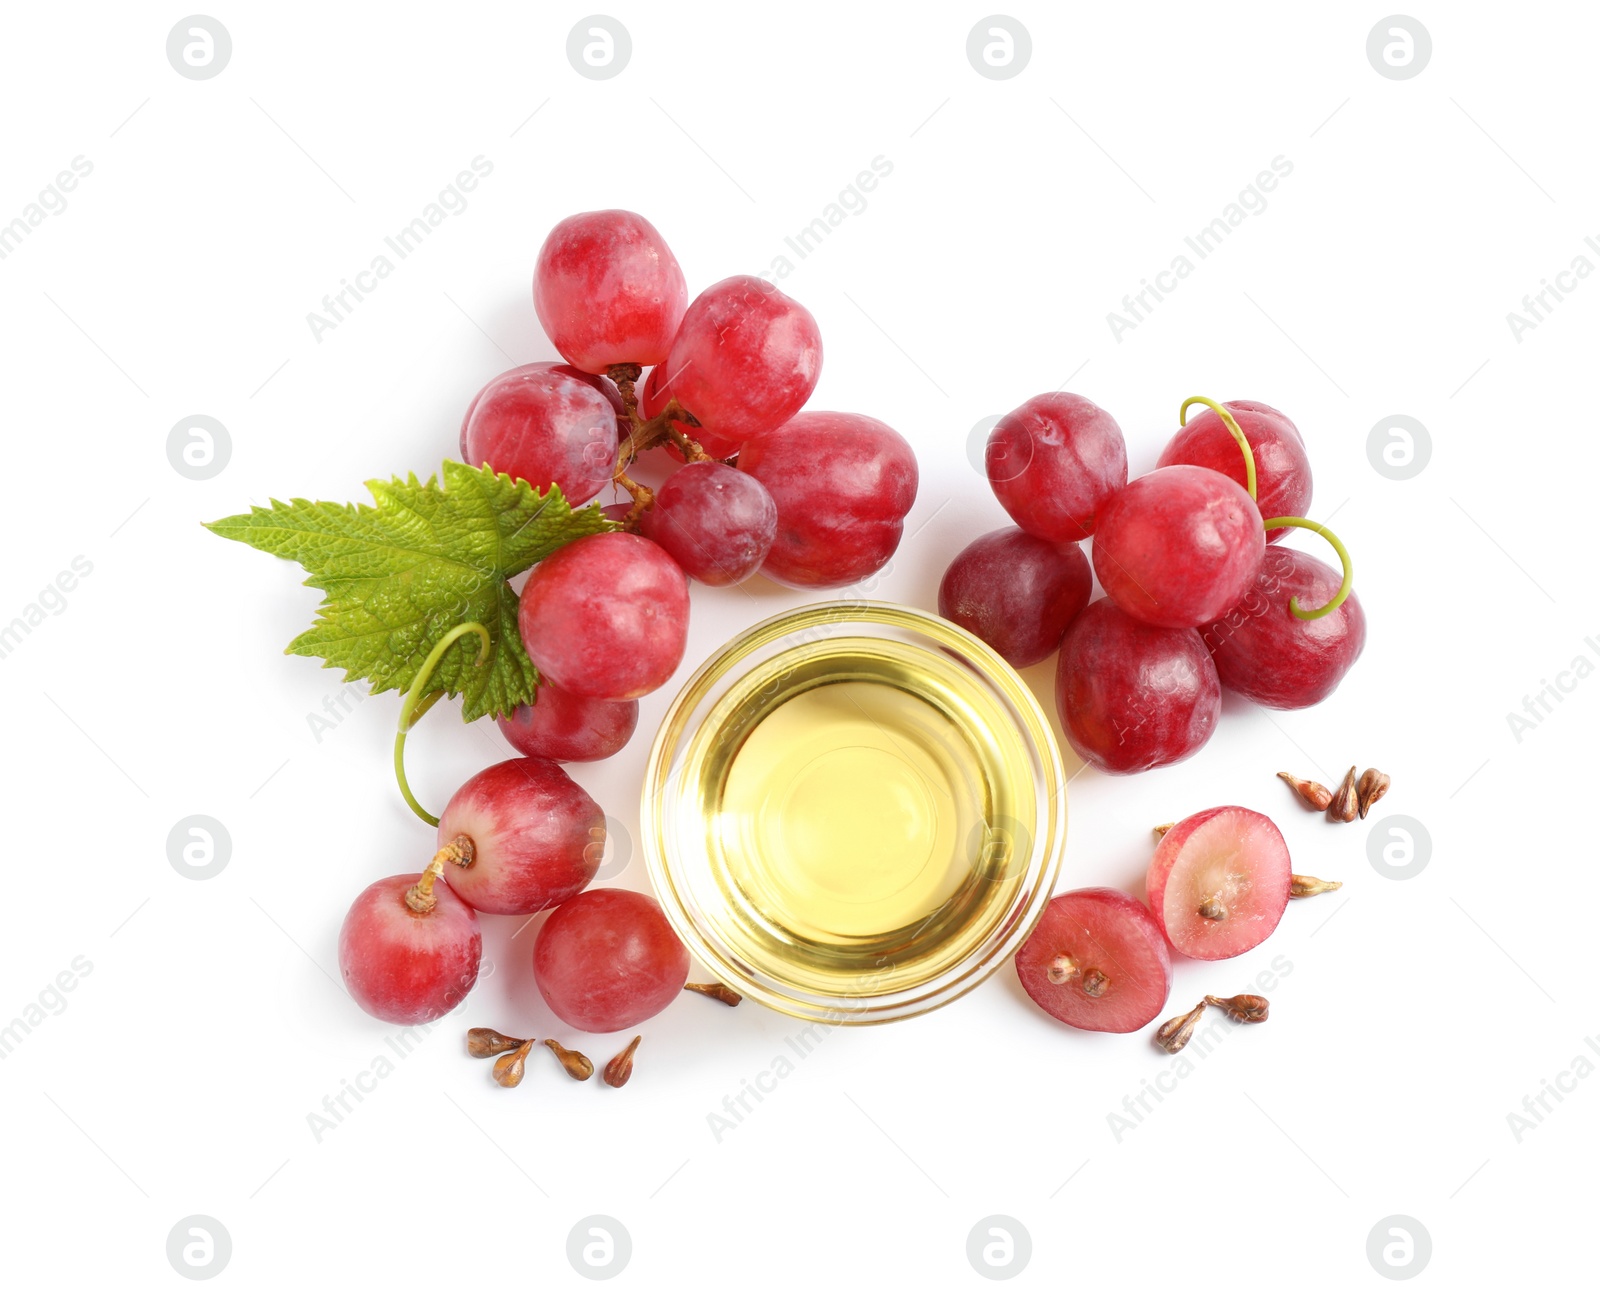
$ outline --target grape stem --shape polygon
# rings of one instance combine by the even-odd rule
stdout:
[[[1205,396],[1191,396],[1180,405],[1180,426],[1186,426],[1187,410],[1194,404],[1204,404],[1218,415],[1241,449],[1246,465],[1246,489],[1252,500],[1257,499],[1257,472],[1253,450],[1234,417],[1223,405]]]
[[[1323,525],[1300,517],[1285,516],[1264,520],[1264,527],[1269,531],[1283,527],[1292,527],[1308,529],[1323,537],[1331,544],[1340,559],[1343,573],[1340,586],[1334,597],[1323,607],[1309,611],[1301,607],[1297,596],[1292,596],[1289,604],[1292,615],[1302,620],[1314,620],[1335,611],[1350,594],[1353,584],[1353,562],[1347,548],[1334,533]]]
[[[408,732],[444,694],[445,690],[436,690],[423,696],[426,687],[443,654],[458,640],[468,634],[477,634],[481,641],[481,649],[474,665],[482,666],[492,648],[492,642],[488,630],[479,622],[464,622],[452,628],[433,647],[415,677],[402,702],[393,752],[394,771],[403,798],[416,815],[431,826],[437,827],[440,821],[421,806],[413,794],[406,777],[404,765],[404,747]],[[431,891],[431,881],[421,895],[427,896]]]
[[[470,867],[475,855],[475,845],[470,837],[462,833],[436,853],[418,880],[405,894],[405,904],[414,914],[425,915],[432,911],[436,903],[433,891],[435,882],[444,872],[446,866],[451,862]]]
[[[674,397],[654,418],[645,419],[640,415],[635,385],[643,370],[637,363],[610,365],[607,376],[618,386],[629,431],[621,441],[613,474],[613,482],[629,492],[634,504],[624,519],[624,527],[636,531],[639,517],[654,504],[654,492],[627,474],[627,469],[642,452],[669,440],[677,446],[688,462],[710,461],[712,457],[676,425],[682,423],[694,427],[701,425]]]

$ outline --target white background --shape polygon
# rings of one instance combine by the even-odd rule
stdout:
[[[581,7],[284,4],[211,10],[232,34],[232,62],[213,80],[180,78],[164,55],[172,7],[10,8],[0,54],[0,221],[11,220],[79,154],[94,170],[0,265],[0,405],[8,456],[0,622],[10,621],[80,554],[94,570],[1,664],[12,838],[0,956],[0,1025],[23,1012],[79,956],[93,969],[1,1063],[8,1290],[188,1291],[165,1254],[173,1224],[198,1212],[223,1223],[233,1249],[214,1291],[453,1290],[463,1284],[589,1291],[566,1257],[568,1231],[592,1213],[623,1222],[633,1253],[614,1290],[986,1291],[965,1252],[972,1225],[995,1213],[1021,1221],[1033,1244],[1018,1290],[1384,1291],[1366,1252],[1373,1224],[1395,1213],[1423,1222],[1434,1249],[1416,1291],[1471,1292],[1508,1278],[1542,1288],[1588,1271],[1600,1079],[1585,1077],[1519,1142],[1506,1116],[1594,1047],[1593,681],[1517,741],[1505,717],[1580,655],[1600,665],[1590,529],[1598,280],[1588,279],[1519,343],[1505,316],[1600,236],[1594,155],[1596,10],[1581,5],[1428,6],[1433,59],[1414,80],[1380,77],[1365,54],[1381,6],[1015,5],[1033,56],[1012,80],[982,78],[965,57],[974,5],[618,5],[633,59],[615,80],[581,78],[564,52]],[[572,1084],[541,1051],[520,1090],[499,1091],[460,1045],[467,1025],[554,1032],[528,972],[533,927],[485,918],[492,976],[320,1141],[307,1120],[388,1048],[337,983],[335,936],[348,902],[374,877],[422,866],[432,837],[403,807],[388,770],[396,698],[365,700],[318,742],[306,718],[342,687],[334,674],[280,651],[316,607],[297,570],[198,527],[274,495],[356,500],[367,477],[437,469],[472,392],[504,367],[553,355],[530,308],[529,276],[543,233],[566,213],[616,205],[647,213],[675,248],[694,291],[730,273],[760,271],[879,154],[894,170],[782,285],[819,319],[827,356],[813,406],[873,413],[913,440],[922,490],[881,595],[929,608],[948,558],[1004,516],[967,457],[973,425],[1066,382],[1119,418],[1135,472],[1150,468],[1188,394],[1268,400],[1296,420],[1313,454],[1315,504],[1354,551],[1371,640],[1334,700],[1302,714],[1229,702],[1216,740],[1189,764],[1133,778],[1076,777],[1063,885],[1140,886],[1153,824],[1228,801],[1276,816],[1303,871],[1346,879],[1342,893],[1295,904],[1269,943],[1223,967],[1178,962],[1172,1012],[1288,960],[1268,1025],[1231,1035],[1119,1142],[1107,1117],[1172,1066],[1145,1038],[1075,1034],[1034,1011],[1008,970],[943,1012],[899,1026],[833,1032],[719,1142],[707,1118],[784,1053],[796,1023],[687,996],[650,1024],[628,1089]],[[1428,868],[1400,883],[1368,865],[1370,822],[1336,826],[1296,809],[1275,770],[1335,780],[1351,762],[1395,774],[1385,812],[1421,820],[1433,840]],[[480,154],[494,171],[414,256],[320,342],[305,318]],[[1294,172],[1145,322],[1116,341],[1105,318],[1281,154]],[[412,738],[412,779],[430,804],[507,750],[489,723],[462,728],[441,707]],[[696,590],[686,673],[732,632],[805,599],[758,579],[741,591]],[[645,700],[640,735],[617,759],[571,772],[632,832],[646,744],[677,683]],[[1389,481],[1368,462],[1368,431],[1397,412],[1429,428],[1433,457],[1417,477]],[[227,868],[198,882],[168,864],[167,832],[191,813],[216,817],[233,838]],[[227,426],[232,458],[210,481],[180,477],[165,456],[169,429],[196,413]],[[601,1061],[622,1041],[560,1034]],[[615,881],[647,886],[636,851]]]

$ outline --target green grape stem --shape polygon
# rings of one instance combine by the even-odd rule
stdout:
[[[1331,544],[1341,561],[1343,575],[1339,589],[1333,598],[1323,607],[1308,612],[1299,605],[1298,596],[1292,596],[1289,604],[1292,615],[1302,620],[1313,620],[1331,613],[1343,603],[1350,593],[1353,586],[1353,562],[1347,548],[1333,532],[1322,524],[1299,517],[1286,516],[1265,520],[1264,527],[1269,531],[1282,527],[1291,527],[1308,529],[1321,536]]]
[[[410,787],[404,769],[404,747],[408,732],[444,694],[444,690],[436,690],[424,696],[425,689],[444,653],[458,640],[468,634],[478,634],[482,645],[475,666],[482,666],[492,648],[492,640],[486,627],[477,622],[464,622],[452,628],[434,645],[415,677],[402,702],[393,752],[394,769],[398,785],[406,803],[418,817],[431,826],[437,827],[440,821],[419,804]]]
[[[1223,405],[1206,396],[1191,396],[1180,405],[1180,426],[1186,426],[1187,410],[1194,404],[1204,404],[1218,415],[1241,449],[1246,465],[1246,489],[1252,500],[1257,499],[1257,472],[1253,450],[1234,417]]]

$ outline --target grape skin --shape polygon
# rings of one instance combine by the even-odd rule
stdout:
[[[586,537],[562,547],[535,568],[523,589],[519,607],[519,630],[529,657],[564,690],[588,698],[626,700],[640,697],[664,684],[681,662],[687,639],[689,600],[687,578],[666,552],[649,539],[625,533],[607,533]]]
[[[1058,714],[1071,747],[1087,762],[1104,771],[1117,774],[1133,773],[1182,761],[1202,748],[1216,728],[1222,694],[1215,667],[1199,635],[1193,630],[1152,627],[1124,613],[1106,598],[1091,603],[1071,624],[1062,642],[1055,685]]]
[[[1312,473],[1304,442],[1296,426],[1278,410],[1261,402],[1244,400],[1223,402],[1252,448],[1257,474],[1257,504],[1263,518],[1308,516],[1312,497]],[[1172,436],[1157,462],[1157,467],[1186,464],[1209,468],[1229,476],[1242,487],[1248,485],[1243,453],[1219,415],[1207,407]],[[1265,538],[1270,545],[1292,532],[1292,528],[1274,528]]]
[[[495,764],[468,779],[452,797],[442,815],[437,832],[440,849],[464,834],[474,845],[471,864],[450,860],[444,873],[452,891],[477,911],[498,914],[533,914],[558,905],[580,892],[592,879],[603,854],[606,832],[604,811],[555,762],[540,758],[522,757]]]
[[[1223,474],[1194,466],[1163,467],[1131,482],[1104,506],[1093,546],[1093,567],[1107,596],[1125,612],[1152,625],[1173,628],[1194,628],[1220,617],[1243,598],[1260,569],[1266,545],[1261,515],[1245,490]]]
[[[776,535],[778,520],[777,508],[767,489],[755,477],[718,462],[696,462],[676,471],[655,494],[652,505],[641,518],[641,534],[661,545],[687,575],[710,586],[722,586],[741,582],[756,572],[768,556]]]
[[[739,445],[790,420],[800,410],[816,386],[823,361],[820,333],[810,312],[764,280],[740,274],[716,283],[696,297],[686,312],[665,362],[672,392],[717,443]]]
[[[434,907],[427,914],[417,914],[406,905],[405,895],[419,880],[418,873],[387,876],[365,889],[351,906],[341,927],[338,946],[339,963],[344,983],[357,1004],[371,1016],[399,1025],[435,1021],[460,1003],[475,984],[482,955],[482,936],[476,912],[440,881],[433,886]]]
[[[687,287],[681,268],[657,229],[640,215],[619,209],[576,214],[555,225],[541,248],[534,273],[533,291],[536,314],[557,351],[571,364],[589,373],[602,374],[613,364],[656,365],[666,358],[687,305]]]
[[[905,439],[887,425],[866,415],[808,410],[781,427],[746,444],[737,467],[761,481],[777,504],[777,535],[762,571],[784,585],[806,588],[847,585],[873,574],[887,563],[900,542],[904,518],[917,497],[918,469],[914,452]]]
[[[617,450],[618,418],[612,398],[593,378],[561,365],[535,364],[520,367],[498,376],[482,389],[467,412],[461,434],[462,461],[476,467],[487,463],[494,471],[525,480],[541,491],[557,485],[571,505],[577,506],[595,497],[612,479]]]
[[[688,978],[689,956],[654,899],[640,893],[618,889],[596,889],[583,893],[557,909],[545,923],[534,943],[533,964],[536,983],[547,1004],[563,1022],[580,1030],[601,1033],[628,1029],[658,1013],[674,1000]]]
[[[949,565],[939,587],[938,613],[984,640],[1014,667],[1023,668],[1043,660],[1056,650],[1070,622],[1089,602],[1093,581],[1088,560],[1077,544],[1056,546],[1011,526],[987,533],[963,549]]]
[[[1019,527],[1037,537],[1057,544],[1080,541],[1095,533],[1100,509],[1127,481],[1126,446],[1119,426],[1110,414],[1086,398],[1070,393],[1050,393],[1034,397],[1000,419],[989,434],[985,457],[986,472],[994,494]]]
[[[1126,1033],[1145,1027],[1159,1015],[1171,992],[1172,970],[1166,941],[1150,911],[1133,896],[1111,888],[1095,887],[1053,896],[1034,931],[1018,950],[1014,960],[1019,979],[1030,998],[1048,1014],[1069,1025],[1087,1030]],[[1049,971],[1059,955],[1066,955],[1079,971],[1062,982],[1050,982]],[[1109,979],[1098,997],[1086,993],[1082,973],[1098,970]]]
[[[594,762],[609,757],[624,747],[636,729],[640,710],[637,701],[614,701],[589,699],[570,693],[547,680],[541,681],[534,705],[521,705],[509,716],[497,717],[497,725],[508,742],[526,757],[542,757],[561,762]]]

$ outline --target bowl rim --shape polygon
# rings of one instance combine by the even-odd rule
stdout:
[[[641,837],[651,886],[671,926],[692,954],[714,977],[759,1003],[797,1019],[834,1025],[868,1025],[920,1016],[964,996],[992,975],[1019,947],[1037,923],[1054,890],[1064,854],[1067,821],[1066,774],[1059,746],[1040,702],[1015,669],[988,645],[955,623],[924,610],[885,600],[827,600],[787,610],[753,624],[710,653],[674,697],[656,730],[646,764],[640,802]],[[729,961],[698,928],[691,906],[682,898],[664,837],[663,804],[682,745],[697,731],[684,725],[684,715],[700,705],[717,682],[753,652],[781,637],[815,626],[856,622],[919,633],[952,649],[1020,714],[1019,730],[1035,764],[1043,830],[1036,835],[1018,895],[963,959],[921,984],[904,988],[887,999],[836,996],[810,991],[784,994],[785,981],[766,970]]]

